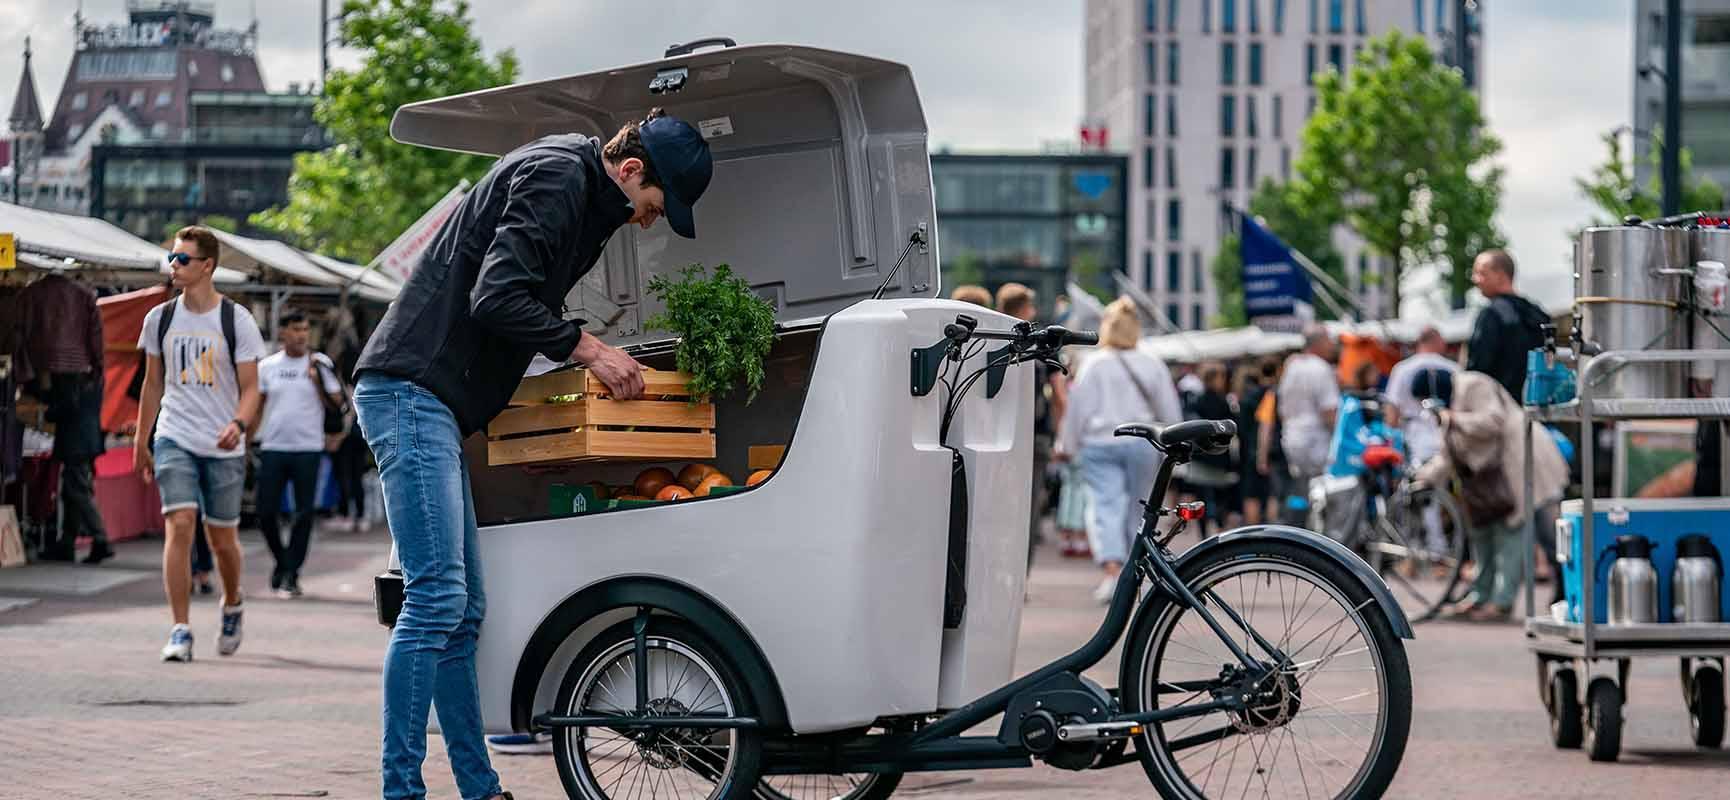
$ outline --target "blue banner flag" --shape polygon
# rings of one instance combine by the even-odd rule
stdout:
[[[1247,214],[1238,211],[1240,222],[1240,251],[1246,316],[1251,319],[1267,316],[1288,316],[1295,313],[1297,302],[1309,303],[1313,296],[1309,277],[1298,264],[1290,248],[1276,236],[1261,226]]]

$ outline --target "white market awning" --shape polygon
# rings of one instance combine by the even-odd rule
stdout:
[[[135,280],[147,283],[158,280],[150,274],[166,275],[169,271],[165,259],[167,251],[102,219],[58,213],[0,202],[0,231],[15,234],[20,265],[39,270],[73,270],[136,273]],[[247,276],[237,271],[219,268],[214,276],[217,283],[236,284],[245,282]]]
[[[270,284],[280,283],[280,277],[308,285],[339,289],[349,285],[359,273],[359,266],[302,251],[283,242],[247,237],[222,231],[213,231],[223,247],[221,262]],[[367,299],[388,303],[395,298],[399,288],[383,280],[363,280],[352,287],[356,294]],[[266,271],[273,272],[275,276],[265,276]]]
[[[316,264],[342,277],[357,295],[380,302],[387,303],[392,302],[401,291],[402,285],[376,269],[372,269],[319,254],[307,252],[303,254]]]

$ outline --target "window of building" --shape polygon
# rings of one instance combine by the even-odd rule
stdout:
[[[189,76],[194,77],[198,77],[199,71],[198,62],[194,59],[188,59],[187,64],[187,71]]]
[[[1158,4],[1157,0],[1146,0],[1144,7],[1144,25],[1146,32],[1156,32],[1158,28],[1157,24],[1158,12]]]
[[[1143,264],[1142,287],[1144,291],[1152,291],[1153,285],[1154,263],[1154,255],[1151,249],[1143,251]]]
[[[1175,138],[1179,135],[1179,131],[1177,109],[1177,95],[1175,93],[1167,95],[1166,120],[1166,136]]]
[[[1167,322],[1173,326],[1181,328],[1182,325],[1180,315],[1180,304],[1173,302],[1167,304],[1166,310]]]
[[[1333,34],[1340,34],[1344,32],[1344,0],[1328,0],[1328,33]]]
[[[219,73],[222,82],[227,83],[232,82],[234,78],[234,71],[231,65],[225,63],[221,65]]]
[[[1257,104],[1253,95],[1245,95],[1244,98],[1246,126],[1245,124],[1246,135],[1252,139],[1258,136]]]
[[[1212,0],[1201,0],[1201,33],[1210,33],[1212,25]]]
[[[1434,8],[1433,25],[1434,31],[1438,33],[1444,32],[1447,24],[1449,5],[1458,0],[1436,0]]]
[[[1283,137],[1283,106],[1281,96],[1276,94],[1272,99],[1272,119],[1273,137],[1278,139]]]
[[[1220,97],[1220,135],[1226,137],[1235,136],[1236,99],[1234,95],[1227,94]]]
[[[1316,34],[1319,32],[1318,23],[1318,0],[1309,0],[1308,5],[1308,9],[1309,33]]]
[[[1284,30],[1285,9],[1286,5],[1285,0],[1273,0],[1273,30],[1275,34],[1283,34]]]
[[[1235,149],[1231,147],[1226,147],[1221,150],[1219,163],[1220,177],[1220,184],[1222,188],[1229,189],[1235,188],[1236,184],[1235,157]]]
[[[1143,158],[1143,182],[1144,188],[1151,189],[1155,187],[1155,151],[1152,146],[1144,147]]]
[[[1222,8],[1221,31],[1225,33],[1236,33],[1236,0],[1221,0]]]
[[[1198,330],[1205,329],[1207,326],[1204,316],[1204,310],[1202,305],[1198,303],[1193,306],[1193,327]]]
[[[172,104],[173,97],[172,90],[165,89],[158,92],[155,104],[158,107],[166,107]]]
[[[1721,45],[1730,44],[1730,15],[1718,14],[1713,15],[1705,14],[1699,14],[1695,16],[1694,24],[1693,45]]]
[[[1181,292],[1181,259],[1177,253],[1172,253],[1167,265],[1166,284],[1166,292],[1174,294]]]
[[[1306,124],[1309,118],[1313,116],[1317,103],[1317,97],[1312,95],[1307,98],[1305,116]]]
[[[1281,151],[1281,180],[1290,180],[1291,173],[1290,164],[1290,150],[1289,146],[1282,146]]]
[[[136,108],[144,105],[145,99],[145,91],[142,89],[133,89],[130,95],[129,105]]]
[[[68,130],[68,141],[75,143],[85,130],[85,125],[78,123],[73,123]]]
[[[1144,136],[1151,137],[1156,134],[1156,95],[1149,93],[1144,96]]]
[[[1182,240],[1182,215],[1181,200],[1176,198],[1170,198],[1167,205],[1167,237],[1169,241],[1177,242]]]
[[[1334,70],[1342,74],[1344,73],[1344,49],[1342,45],[1338,43],[1328,44],[1327,54],[1329,66]]]
[[[88,102],[88,98],[87,93],[82,91],[75,94],[73,97],[71,106],[73,110],[83,110],[87,108]]]
[[[1167,44],[1167,81],[1169,85],[1178,85],[1179,81],[1180,48],[1178,42],[1174,40]]]
[[[1199,250],[1194,250],[1192,253],[1192,281],[1191,290],[1197,292],[1202,292],[1205,288],[1205,282],[1202,256]],[[1199,326],[1200,320],[1199,307],[1198,305],[1197,323]]]
[[[1177,31],[1179,18],[1179,5],[1181,0],[1167,0],[1167,20],[1166,31],[1174,33]]]
[[[1149,40],[1144,45],[1145,68],[1146,80],[1149,85],[1157,85],[1157,44]]]
[[[1246,0],[1248,11],[1248,31],[1253,34],[1260,32],[1259,7],[1261,0]]]
[[[1360,36],[1366,33],[1367,25],[1365,9],[1365,0],[1355,0],[1354,14],[1355,18],[1354,24],[1355,28],[1355,33]]]
[[[1313,84],[1313,76],[1316,71],[1317,61],[1317,55],[1316,44],[1312,42],[1305,45],[1305,81],[1306,85]]]
[[[151,132],[152,137],[159,140],[165,138],[168,133],[168,124],[164,121],[157,121],[152,125]]]
[[[1248,83],[1252,86],[1261,86],[1263,82],[1263,47],[1261,42],[1251,42],[1248,46]]]
[[[1258,150],[1251,146],[1246,152],[1245,186],[1249,188],[1256,187],[1259,179],[1258,170]]]
[[[1236,42],[1222,42],[1220,51],[1221,79],[1222,85],[1229,86],[1235,84]]]
[[[1165,164],[1166,184],[1168,189],[1176,189],[1178,184],[1178,172],[1175,157],[1174,148],[1168,146],[1165,151]]]

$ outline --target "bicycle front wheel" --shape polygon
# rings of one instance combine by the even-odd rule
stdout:
[[[1365,547],[1366,560],[1382,576],[1409,619],[1417,623],[1433,618],[1448,604],[1457,600],[1469,533],[1468,522],[1450,494],[1432,489],[1415,492],[1401,492],[1391,503],[1387,513],[1375,525],[1377,533]]]
[[[1330,559],[1302,547],[1278,542],[1254,541],[1223,547],[1183,566],[1181,579],[1198,596],[1208,592],[1211,612],[1244,650],[1274,669],[1255,687],[1249,706],[1147,725],[1134,741],[1146,773],[1162,797],[1187,799],[1255,797],[1353,800],[1380,797],[1386,791],[1403,756],[1411,720],[1412,686],[1404,648],[1377,602],[1358,581]],[[1223,640],[1194,612],[1155,592],[1131,630],[1120,677],[1125,709],[1130,713],[1205,704],[1242,669]],[[1223,610],[1228,607],[1284,657],[1277,661]]]

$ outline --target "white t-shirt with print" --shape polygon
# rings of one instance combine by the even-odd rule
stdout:
[[[280,351],[262,360],[259,366],[259,387],[264,396],[263,416],[258,439],[260,448],[266,451],[289,452],[321,452],[324,448],[324,402],[308,373],[312,358],[320,364],[319,376],[324,392],[336,395],[343,390],[336,378],[333,362],[322,353],[312,353],[298,357],[290,357],[286,351]]]
[[[163,306],[151,310],[144,320],[138,345],[150,356],[163,356],[163,395],[154,439],[171,439],[184,451],[203,457],[223,458],[244,456],[245,441],[232,450],[222,450],[216,445],[221,432],[236,415],[239,397],[238,381],[221,327],[220,303],[205,313],[194,313],[179,299],[166,336],[159,342],[157,328]],[[236,302],[234,310],[236,351],[234,365],[257,361],[264,356],[265,346],[255,319],[245,306]]]

